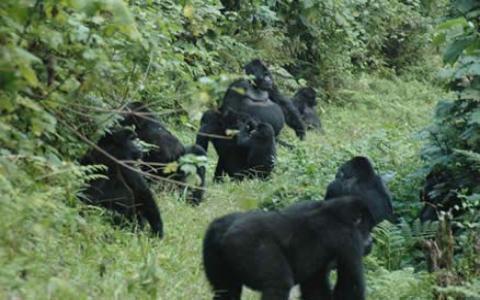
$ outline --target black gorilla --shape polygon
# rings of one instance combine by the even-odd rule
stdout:
[[[277,137],[285,123],[295,130],[296,135],[303,140],[305,133],[305,128],[298,111],[291,101],[281,94],[274,83],[272,75],[268,69],[260,60],[257,59],[252,61],[245,66],[245,70],[246,74],[254,76],[253,81],[243,80],[238,80],[230,85],[223,99],[220,111],[224,113],[228,110],[246,114],[260,122],[269,123],[273,128]]]
[[[420,213],[420,220],[423,222],[437,220],[439,211],[447,211],[456,206],[461,208],[461,201],[456,192],[457,187],[455,187],[457,181],[455,179],[448,171],[436,168],[429,173],[426,178],[426,181],[420,195],[421,199],[425,204]],[[460,212],[457,210],[453,212],[457,215]]]
[[[300,284],[302,299],[325,299],[360,300],[365,299],[365,287],[363,273],[362,256],[368,254],[371,242],[370,232],[373,227],[374,222],[364,201],[355,197],[344,197],[328,201],[312,201],[300,202],[280,211],[273,212],[257,211],[230,214],[215,220],[211,223],[206,233],[203,244],[203,259],[206,275],[215,293],[214,299],[240,299],[242,284],[261,292],[264,300],[288,300],[289,292],[293,285]],[[338,273],[336,285],[332,292],[330,285],[329,278],[330,265],[336,261]]]
[[[161,237],[163,236],[163,225],[159,210],[151,192],[148,187],[142,175],[135,171],[123,166],[100,151],[93,149],[81,159],[81,165],[102,164],[109,168],[103,173],[108,178],[98,178],[90,181],[82,199],[87,203],[105,207],[126,216],[129,220],[133,221],[138,220],[141,225],[145,218],[150,225],[152,232]],[[136,136],[134,132],[128,129],[120,129],[104,136],[97,142],[97,146],[117,160],[126,161],[141,159],[142,153],[134,143]]]
[[[292,101],[298,110],[307,129],[316,129],[321,130],[322,126],[319,118],[315,110],[315,106],[317,105],[316,94],[315,90],[310,87],[306,87],[298,90],[294,96]]]
[[[155,145],[157,147],[149,151],[144,155],[143,161],[152,164],[144,169],[158,176],[167,177],[176,181],[185,182],[186,178],[186,174],[180,170],[171,175],[164,172],[164,166],[169,163],[176,161],[182,156],[186,154],[193,154],[197,156],[206,156],[205,150],[197,145],[186,147],[156,119],[155,115],[142,103],[138,102],[128,104],[125,116],[121,124],[125,126],[135,126],[135,130],[139,138],[147,143]],[[197,169],[197,174],[200,180],[199,188],[192,188],[192,192],[187,199],[193,204],[198,204],[202,199],[204,191],[205,181],[205,167],[199,166]]]
[[[270,124],[266,123],[257,123],[252,118],[245,114],[238,114],[229,110],[225,113],[212,110],[208,110],[202,117],[200,130],[197,136],[196,143],[208,151],[208,142],[211,140],[218,155],[218,160],[214,177],[216,180],[221,179],[222,176],[227,175],[235,179],[241,179],[248,175],[255,177],[263,178],[268,177],[274,166],[274,161],[276,154],[274,130]],[[230,136],[226,134],[229,129],[237,129],[239,133],[235,136]]]
[[[246,150],[246,158],[247,162],[246,164],[247,172],[253,176],[261,178],[267,178],[274,168],[276,156],[275,137],[274,131],[271,125],[267,123],[245,122],[240,128],[239,132],[236,137],[237,145]]]
[[[375,225],[386,219],[393,221],[393,215],[392,198],[388,188],[385,184],[381,177],[376,174],[371,162],[365,157],[357,156],[348,161],[341,166],[337,172],[335,180],[328,185],[325,199],[327,200],[341,196],[351,195],[360,197],[364,201],[373,217]]]

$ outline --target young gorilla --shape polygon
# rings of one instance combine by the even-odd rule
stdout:
[[[303,121],[308,129],[313,129],[322,130],[321,122],[315,110],[315,106],[317,105],[316,94],[315,90],[310,87],[305,87],[298,90],[294,96],[292,101],[301,115]]]
[[[244,69],[247,75],[254,75],[253,82],[245,80],[238,80],[230,85],[223,99],[220,111],[224,113],[228,110],[246,114],[258,121],[268,123],[273,127],[276,136],[279,134],[285,123],[295,130],[296,135],[302,140],[305,135],[305,128],[301,120],[300,114],[292,102],[281,94],[275,84],[272,76],[269,70],[260,60],[256,59],[247,64]]]
[[[213,299],[240,300],[242,284],[262,293],[262,300],[288,300],[290,289],[296,284],[300,284],[302,299],[325,299],[360,300],[365,299],[365,288],[363,273],[362,257],[369,252],[371,241],[370,232],[374,223],[367,207],[361,199],[354,197],[345,197],[327,201],[312,201],[300,202],[280,211],[273,212],[257,211],[230,214],[213,221],[206,232],[203,245],[203,261],[207,278],[211,284],[215,294]],[[330,287],[329,278],[330,264],[337,263],[338,276],[334,291]]]
[[[135,126],[135,130],[139,138],[144,141],[157,147],[144,155],[143,161],[153,163],[144,170],[162,177],[168,177],[173,180],[184,182],[186,181],[186,174],[180,170],[173,174],[168,174],[164,172],[164,165],[176,161],[182,156],[186,154],[193,154],[197,156],[206,156],[205,150],[197,145],[186,147],[156,119],[155,115],[141,102],[135,102],[129,104],[125,113],[125,119],[120,123],[124,126]],[[193,188],[188,200],[193,204],[199,204],[203,197],[205,182],[205,167],[197,167],[197,174],[200,180],[199,188]],[[155,163],[161,165],[156,167]]]
[[[87,203],[104,207],[126,216],[131,221],[138,220],[142,226],[144,219],[146,219],[150,225],[152,232],[160,237],[163,237],[163,225],[159,210],[151,192],[148,187],[143,177],[137,172],[119,164],[103,153],[94,148],[81,159],[81,165],[100,164],[105,165],[108,169],[104,172],[105,178],[99,178],[89,182],[88,188],[84,192],[85,198],[81,198]],[[141,158],[142,152],[136,146],[133,141],[136,137],[135,133],[127,129],[120,129],[104,136],[97,142],[97,146],[117,160],[136,160]]]
[[[240,130],[236,137],[237,145],[245,149],[246,149],[246,157],[247,161],[246,168],[250,176],[265,179],[270,176],[275,164],[276,157],[275,136],[274,131],[271,125],[267,123],[258,123],[252,121],[246,122],[240,126]]]
[[[249,115],[235,113],[227,109],[226,114],[218,111],[208,110],[202,117],[200,130],[197,136],[196,144],[208,150],[208,144],[211,140],[218,155],[218,160],[215,172],[214,179],[219,181],[225,174],[235,179],[242,179],[247,175],[254,177],[267,178],[273,169],[276,153],[274,131],[271,125],[267,123],[256,123]],[[227,136],[226,133],[230,129],[239,130],[237,136]]]
[[[348,195],[359,196],[368,208],[373,217],[375,225],[386,219],[393,220],[392,198],[389,190],[380,176],[376,174],[372,164],[369,159],[365,157],[357,156],[346,162],[338,169],[335,180],[328,185],[325,200]]]

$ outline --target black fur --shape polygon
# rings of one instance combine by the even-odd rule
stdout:
[[[218,160],[214,177],[217,180],[226,175],[236,179],[241,179],[248,175],[252,177],[266,178],[273,170],[276,154],[274,130],[271,125],[267,123],[257,123],[247,115],[237,114],[229,110],[224,114],[218,111],[211,110],[204,113],[201,122],[201,127],[197,136],[196,143],[205,149],[208,149],[208,144],[211,140],[218,155]],[[237,135],[228,136],[226,133],[230,129],[239,131]]]
[[[344,197],[328,201],[314,201],[300,202],[280,211],[275,212],[255,211],[229,214],[213,221],[206,232],[203,245],[203,259],[206,275],[215,293],[214,299],[240,299],[243,285],[261,292],[264,300],[288,299],[290,289],[296,284],[300,284],[302,299],[324,299],[361,300],[365,298],[362,257],[370,250],[364,246],[371,241],[370,232],[373,226],[373,220],[363,200],[353,197]],[[330,267],[333,262],[337,263],[338,277],[334,290],[330,289],[329,276]]]
[[[435,168],[427,175],[426,180],[420,195],[421,199],[425,204],[420,213],[420,219],[422,222],[429,221],[434,221],[438,219],[439,212],[444,211],[448,211],[456,206],[460,208],[461,206],[461,201],[456,192],[457,187],[455,187],[456,181],[454,177],[446,170],[443,170],[439,168]],[[461,211],[460,210],[452,211],[454,215],[459,215]]]
[[[180,170],[173,174],[168,174],[164,172],[164,165],[176,161],[182,156],[188,154],[193,154],[197,156],[206,156],[205,150],[198,145],[194,145],[186,147],[169,131],[165,128],[152,112],[143,103],[137,102],[129,104],[125,113],[125,117],[121,124],[125,126],[135,126],[135,130],[139,138],[148,143],[157,146],[144,155],[143,161],[154,164],[144,169],[160,177],[167,177],[176,181],[185,182],[187,175]],[[201,181],[198,188],[192,188],[191,194],[187,197],[192,204],[199,204],[203,198],[205,183],[205,167],[197,167],[197,174]]]
[[[89,182],[82,198],[87,203],[101,206],[126,216],[131,221],[139,220],[141,225],[144,219],[147,220],[153,233],[161,237],[163,236],[163,225],[159,210],[151,192],[148,187],[142,175],[135,171],[121,165],[117,162],[94,148],[81,159],[81,165],[100,164],[106,165],[107,169],[103,174],[107,178],[99,178]],[[118,160],[136,160],[141,158],[142,153],[136,146],[133,141],[136,138],[135,133],[128,129],[120,129],[112,133],[108,133],[98,141],[97,145],[104,151]]]
[[[359,196],[363,200],[368,207],[375,221],[375,225],[386,219],[392,221],[393,217],[392,197],[388,188],[385,184],[381,177],[376,174],[372,164],[369,159],[365,157],[357,156],[348,161],[341,166],[337,172],[335,180],[328,185],[325,200],[348,195]]]
[[[224,113],[228,110],[249,115],[257,121],[268,123],[273,127],[276,136],[279,134],[285,123],[295,130],[298,137],[303,139],[305,135],[305,128],[301,120],[300,114],[292,102],[281,94],[275,84],[272,76],[269,70],[260,60],[256,59],[247,64],[244,69],[247,75],[255,76],[252,82],[245,80],[239,80],[231,84],[224,96],[220,111]]]
[[[305,87],[298,90],[294,96],[292,101],[298,110],[307,129],[316,129],[321,130],[322,128],[320,120],[315,110],[315,106],[317,105],[316,94],[315,90],[309,87]]]

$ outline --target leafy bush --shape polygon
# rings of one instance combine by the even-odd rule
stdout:
[[[441,204],[452,194],[460,201],[446,213],[447,220],[457,215],[455,224],[456,234],[455,240],[451,239],[456,251],[448,250],[456,255],[448,259],[448,263],[435,273],[437,286],[434,294],[436,299],[471,299],[478,297],[478,282],[471,279],[478,277],[478,228],[480,224],[477,214],[480,202],[480,49],[480,2],[473,0],[452,1],[451,18],[438,26],[438,32],[435,38],[436,44],[446,44],[443,53],[444,62],[450,66],[442,72],[452,93],[451,98],[438,103],[433,124],[425,130],[429,139],[422,152],[422,159],[426,162],[425,173],[437,176],[438,181],[429,194],[433,202]],[[458,210],[462,211],[462,216],[458,217]]]
[[[462,16],[454,19],[449,20],[439,26],[439,32],[436,38],[437,43],[448,42],[444,52],[444,61],[452,66],[443,72],[443,76],[447,79],[450,89],[454,92],[453,99],[440,101],[437,107],[433,124],[425,130],[429,138],[429,142],[422,151],[422,158],[427,164],[425,172],[432,174],[446,174],[447,181],[437,184],[431,194],[436,201],[441,202],[447,191],[455,191],[460,194],[469,196],[480,192],[480,135],[480,38],[478,34],[480,27],[478,16],[480,12],[480,4],[476,1],[457,1],[454,6]]]
[[[293,74],[298,77],[309,78],[314,85],[320,83],[328,95],[332,95],[344,82],[345,77],[357,70],[369,70],[387,67],[400,71],[408,66],[417,64],[427,53],[430,28],[440,11],[445,7],[446,1],[424,1],[416,0],[408,1],[370,0],[312,1],[308,0],[292,1],[283,0],[275,1],[258,1],[251,5],[243,5],[237,20],[242,34],[259,49],[265,49],[265,44],[270,49],[276,49],[278,44],[283,44],[285,58],[269,55],[272,61],[280,61]],[[250,31],[258,31],[259,35],[250,36]],[[272,37],[267,32],[276,33]]]

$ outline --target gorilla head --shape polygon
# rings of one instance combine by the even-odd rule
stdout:
[[[328,200],[332,198],[348,195],[361,197],[369,209],[376,224],[386,219],[393,219],[392,197],[388,188],[381,177],[376,174],[372,164],[369,159],[365,157],[357,156],[346,162],[338,169],[335,180],[328,185],[325,199]]]
[[[295,95],[294,94],[294,99],[298,99],[302,101],[303,103],[309,107],[315,107],[317,104],[316,96],[316,92],[313,88],[309,87],[305,87],[300,89],[299,89]]]
[[[136,160],[142,158],[142,153],[140,149],[136,146],[134,141],[137,137],[136,133],[130,129],[126,128],[122,128],[104,136],[103,138],[99,140],[98,145],[104,151],[108,153],[112,156],[119,160]],[[102,164],[108,165],[111,163],[111,159],[107,157],[102,154],[99,154],[98,157],[101,161],[97,161],[97,163]]]
[[[272,75],[266,66],[259,59],[255,59],[248,63],[244,68],[247,75],[254,75],[254,85],[259,89],[268,91],[273,88],[273,79]]]

